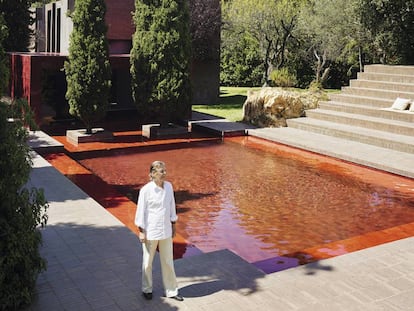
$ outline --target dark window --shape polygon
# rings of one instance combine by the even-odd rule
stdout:
[[[51,50],[50,42],[51,36],[51,26],[52,20],[51,22],[52,14],[51,10],[48,10],[47,13],[47,37],[46,48],[46,52],[50,52]]]
[[[56,33],[56,5],[57,4],[53,3],[52,8],[52,26],[51,43],[51,51],[54,52],[56,51],[56,37],[55,39]]]
[[[61,8],[58,8],[56,14],[56,52],[60,53],[60,49],[61,33]]]

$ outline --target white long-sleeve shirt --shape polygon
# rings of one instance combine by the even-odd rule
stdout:
[[[177,221],[176,208],[173,188],[171,183],[167,181],[164,181],[163,188],[156,185],[157,184],[153,180],[142,187],[139,194],[135,219],[135,225],[145,230],[147,240],[161,240],[172,237],[172,227],[171,222]]]

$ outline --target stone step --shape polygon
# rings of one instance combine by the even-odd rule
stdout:
[[[329,98],[333,101],[353,104],[357,104],[371,106],[379,108],[387,108],[391,107],[395,99],[382,98],[357,95],[339,93],[337,94],[329,94]]]
[[[370,167],[407,177],[414,178],[414,154],[389,149],[341,138],[334,137],[302,130],[288,127],[282,128],[267,128],[248,130],[248,135],[259,137],[268,140],[329,156]]]
[[[357,75],[357,79],[367,80],[374,81],[381,81],[399,83],[406,83],[413,84],[414,82],[414,76],[412,75],[408,75],[388,74],[381,74],[373,72],[359,72]]]
[[[346,94],[359,96],[370,97],[375,97],[394,100],[398,97],[410,99],[414,99],[414,92],[392,91],[394,90],[373,89],[369,88],[351,87],[343,87],[342,90],[342,94]]]
[[[368,65],[364,66],[364,72],[370,72],[382,74],[393,74],[410,75],[414,76],[414,66],[398,65],[389,65],[375,64],[371,64],[373,65]]]
[[[414,84],[406,83],[399,83],[383,81],[372,81],[368,80],[358,79],[356,80],[350,80],[350,87],[368,88],[373,89],[388,90],[393,91],[410,92],[414,93]]]
[[[401,135],[387,132],[342,124],[310,118],[296,118],[287,120],[288,127],[341,138],[390,149],[414,154],[414,136]]]
[[[334,122],[367,128],[390,132],[403,135],[414,136],[414,124],[407,122],[397,120],[393,120],[375,117],[361,115],[337,111],[329,110],[319,109],[311,109],[306,111],[306,116],[310,118],[327,121]]]
[[[353,104],[337,102],[333,101],[320,101],[319,104],[319,108],[326,110],[333,110],[338,111],[375,117],[380,118],[410,122],[414,123],[414,113],[407,111],[399,111],[388,108],[379,108],[357,104]]]

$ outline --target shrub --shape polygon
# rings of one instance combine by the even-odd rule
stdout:
[[[22,125],[30,124],[21,113],[23,104],[27,108],[27,101],[20,100],[11,104],[0,102],[0,190],[1,203],[0,208],[0,310],[17,310],[22,306],[31,302],[34,293],[37,276],[46,267],[46,263],[39,253],[39,247],[41,243],[41,236],[38,226],[45,226],[47,219],[46,210],[48,205],[44,197],[42,189],[27,189],[25,186],[29,178],[31,166],[30,150],[26,142],[28,135],[27,129]],[[10,117],[14,118],[13,122],[8,121]]]
[[[315,81],[312,81],[309,85],[308,89],[312,92],[316,92],[320,91],[324,89],[322,83],[314,80]]]
[[[286,68],[282,68],[280,69],[276,69],[271,72],[269,77],[271,81],[274,86],[285,87],[293,87],[296,85],[297,81],[296,77],[294,74],[290,73],[288,69]]]

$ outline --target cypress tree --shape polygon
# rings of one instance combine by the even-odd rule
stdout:
[[[93,124],[104,117],[108,108],[111,83],[111,70],[109,60],[109,55],[108,42],[106,37],[107,27],[105,23],[105,18],[106,8],[104,0],[76,0],[75,7],[72,17],[73,23],[73,30],[70,37],[69,54],[68,59],[65,63],[66,80],[68,85],[66,95],[70,108],[70,114],[77,117],[85,124],[87,133],[91,135]]]
[[[191,110],[191,88],[189,74],[189,65],[191,54],[191,43],[189,23],[189,12],[187,0],[135,0],[136,9],[133,18],[136,30],[133,36],[133,46],[131,52],[131,66],[132,92],[134,100],[142,114],[164,125],[171,121],[176,121],[180,119],[189,117]]]

